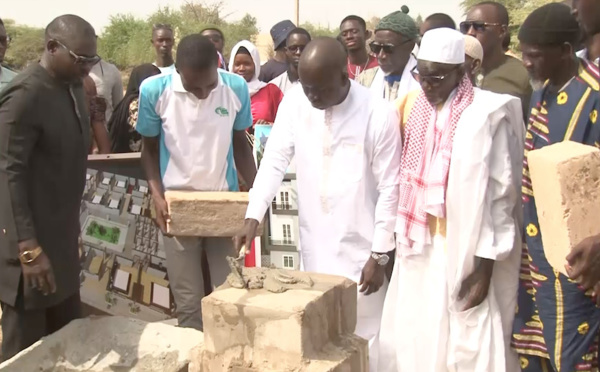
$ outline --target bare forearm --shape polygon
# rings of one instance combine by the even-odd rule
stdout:
[[[479,258],[479,262],[476,270],[480,270],[483,274],[484,273],[491,278],[492,272],[493,274],[494,265],[496,261],[490,259],[482,258],[481,258],[477,257]]]
[[[256,175],[256,169],[251,148],[249,142],[247,141],[245,133],[240,134],[235,132],[234,137],[234,159],[237,169],[250,189],[254,183]]]
[[[98,149],[98,153],[103,154],[109,154],[111,150],[111,146],[109,136],[105,126],[104,122],[100,121],[96,121],[92,123],[93,135]]]
[[[253,186],[256,175],[256,169],[254,161],[251,155],[248,157],[239,159],[235,158],[236,165],[241,175],[249,188]]]
[[[151,193],[155,197],[164,197],[164,191],[160,174],[158,141],[148,140],[144,137],[141,158],[142,166],[145,172]]]

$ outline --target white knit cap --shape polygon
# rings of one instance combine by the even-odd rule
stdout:
[[[465,35],[465,54],[475,60],[483,61],[484,56],[484,52],[481,44],[478,39],[474,37],[469,35]]]
[[[423,36],[417,59],[425,61],[448,64],[462,64],[465,60],[465,42],[464,35],[458,31],[448,28],[438,28],[426,32]]]

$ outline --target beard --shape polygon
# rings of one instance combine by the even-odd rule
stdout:
[[[542,89],[544,85],[544,81],[542,81],[538,79],[530,78],[530,85],[531,85],[533,90],[536,91]]]

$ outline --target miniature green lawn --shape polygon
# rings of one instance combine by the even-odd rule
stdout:
[[[92,221],[88,226],[86,231],[86,235],[112,244],[116,244],[118,243],[121,231],[118,227],[109,228],[103,225],[99,224],[95,221]]]

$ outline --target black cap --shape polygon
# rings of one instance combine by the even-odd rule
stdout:
[[[518,36],[521,43],[536,45],[560,45],[565,43],[569,43],[573,45],[577,44],[580,38],[580,28],[577,20],[567,5],[560,3],[549,3],[535,10],[526,18],[521,27]]]
[[[296,28],[293,22],[289,20],[284,20],[274,25],[271,30],[270,33],[273,40],[274,48],[275,50],[279,49],[286,40],[290,32],[291,31]]]

